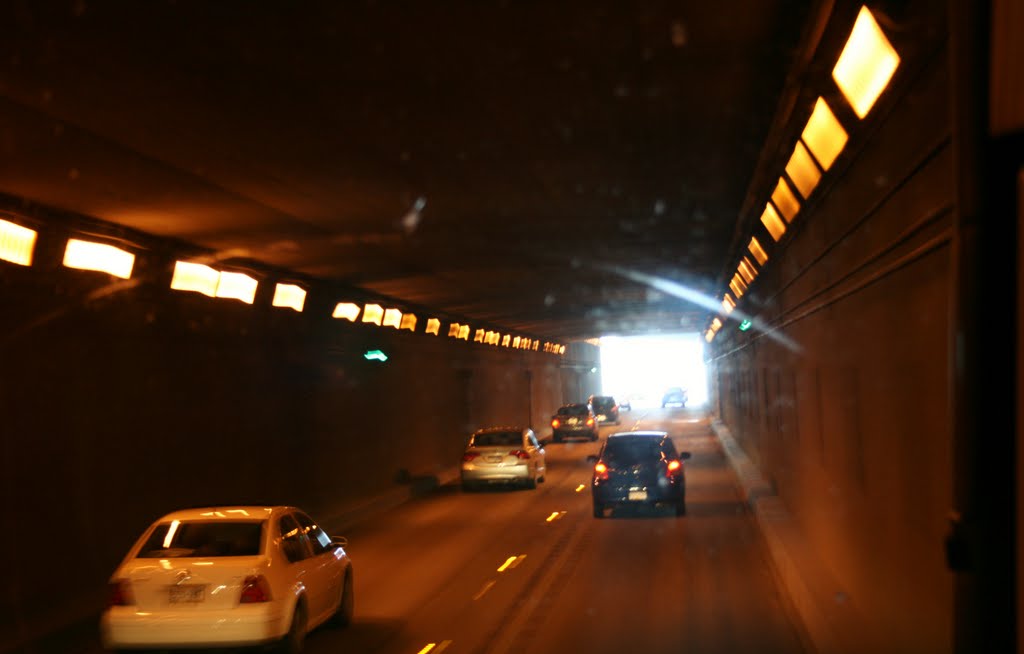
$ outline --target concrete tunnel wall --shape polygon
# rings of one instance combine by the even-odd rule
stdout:
[[[953,581],[942,554],[952,496],[952,439],[949,397],[951,218],[954,208],[946,50],[935,53],[878,121],[877,132],[853,136],[846,151],[802,209],[740,308],[757,316],[793,345],[751,330],[723,329],[713,343],[712,383],[719,415],[789,509],[818,566],[805,559],[798,563],[808,574],[823,573],[808,582],[818,590],[824,615],[843,614],[832,625],[845,650],[850,652],[935,653],[952,650]]]
[[[327,512],[354,505],[406,483],[454,469],[469,432],[485,425],[532,423],[542,438],[550,415],[563,401],[560,357],[314,317],[315,305],[302,314],[179,292],[144,284],[88,300],[84,299],[112,282],[107,275],[68,270],[0,266],[0,419],[3,435],[0,553],[12,564],[0,597],[0,646],[87,616],[100,608],[109,574],[143,529],[154,519],[176,508],[223,503],[287,503]],[[391,357],[385,364],[363,360],[363,351],[379,347]]]

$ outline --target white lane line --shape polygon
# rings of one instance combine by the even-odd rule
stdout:
[[[527,555],[523,554],[515,558],[513,562],[509,565],[509,567],[514,569],[515,568],[525,559]]]

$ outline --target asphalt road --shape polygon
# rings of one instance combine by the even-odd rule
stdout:
[[[490,490],[468,494],[450,486],[369,520],[346,533],[355,567],[356,619],[348,629],[322,628],[309,636],[306,650],[312,654],[355,652],[379,654],[455,653],[611,653],[652,654],[661,652],[740,653],[791,653],[804,651],[792,615],[777,590],[755,522],[741,500],[736,481],[704,417],[684,410],[659,410],[624,412],[622,426],[602,428],[602,434],[633,428],[668,430],[679,449],[693,452],[693,459],[686,463],[688,515],[677,519],[671,510],[619,510],[603,521],[592,517],[588,485],[591,467],[585,456],[598,451],[599,443],[548,444],[548,479],[535,490]],[[53,642],[45,651],[99,652],[98,644]]]

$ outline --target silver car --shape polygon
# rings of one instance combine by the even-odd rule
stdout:
[[[471,437],[462,458],[461,469],[461,482],[464,490],[471,490],[482,485],[495,483],[523,485],[527,488],[535,488],[537,483],[544,481],[546,469],[545,452],[531,429],[519,427],[493,427],[476,431]]]

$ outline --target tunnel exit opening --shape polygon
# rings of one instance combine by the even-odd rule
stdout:
[[[603,393],[614,396],[620,403],[628,400],[634,408],[660,407],[662,397],[669,388],[680,387],[688,392],[687,406],[703,406],[708,400],[707,374],[704,358],[704,339],[695,332],[669,335],[601,338],[601,385]]]

